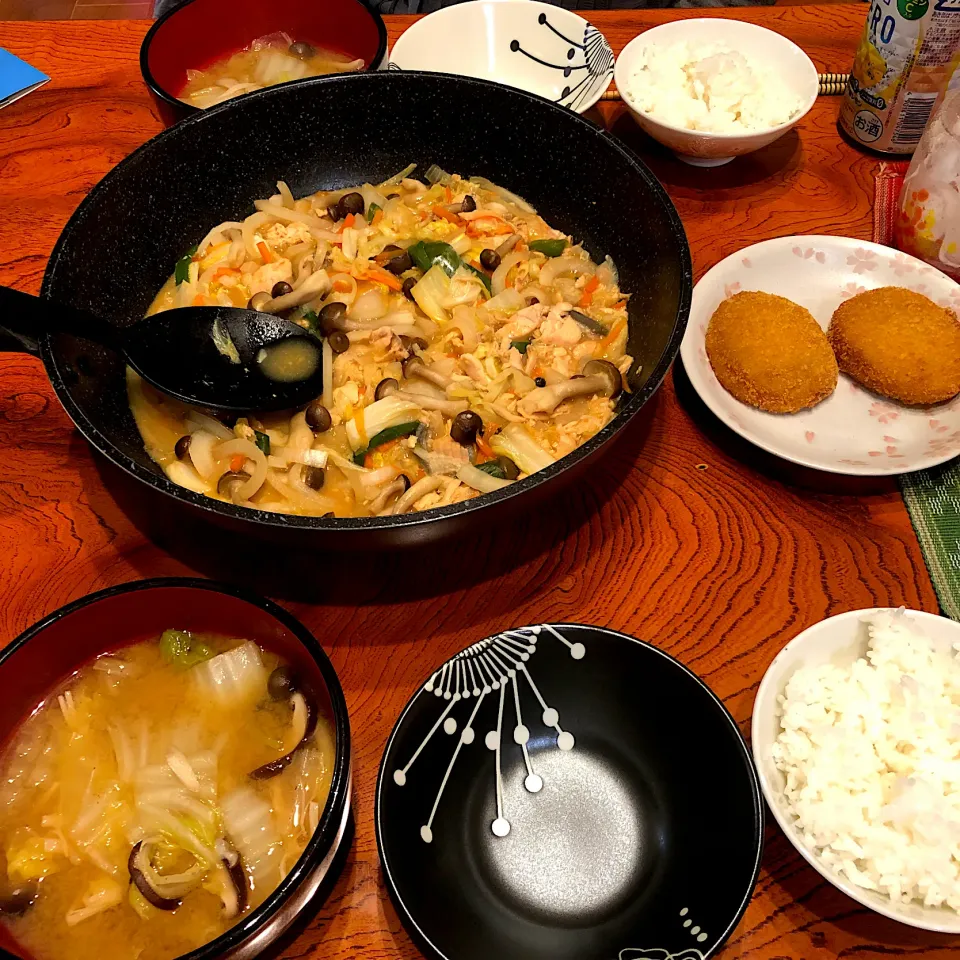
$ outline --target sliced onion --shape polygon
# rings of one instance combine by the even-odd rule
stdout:
[[[460,480],[481,493],[489,493],[507,486],[511,485],[511,481],[500,479],[481,470],[470,463],[461,465],[456,474]]]
[[[314,436],[312,430],[306,422],[305,410],[292,416],[290,423],[290,429],[285,452],[289,460],[298,460],[300,454],[312,447]]]
[[[228,440],[233,439],[235,435],[233,431],[218,420],[202,413],[196,410],[191,410],[187,416],[187,422],[200,429],[203,429],[211,433],[220,440]]]
[[[221,241],[225,233],[232,228],[242,228],[242,224],[234,221],[228,221],[218,225],[210,231],[198,246],[198,255],[206,254],[208,247],[213,246],[215,241]]]
[[[373,286],[358,296],[349,307],[347,313],[348,317],[355,320],[376,320],[386,316],[388,309],[388,299],[379,287]]]
[[[256,246],[255,236],[258,229],[263,225],[269,222],[274,215],[261,210],[247,217],[243,222],[241,230],[245,248],[249,257],[256,258],[260,256],[259,251]]]
[[[282,180],[277,182],[277,187],[283,206],[289,209],[294,209],[294,205],[295,201],[287,184]]]
[[[213,454],[214,449],[222,440],[205,430],[198,430],[191,435],[189,450],[189,455],[194,467],[199,475],[207,481],[211,481],[218,476],[217,467]]]
[[[616,286],[619,282],[619,272],[612,258],[608,254],[604,260],[603,264],[598,267],[597,274],[600,283],[605,285]]]
[[[254,471],[249,480],[237,488],[237,496],[241,501],[249,500],[262,486],[266,477],[268,467],[266,456],[253,442],[245,439],[236,438],[217,447],[215,451],[215,458],[222,464],[239,453],[254,462]]]
[[[530,251],[515,251],[506,256],[492,276],[492,292],[496,296],[503,292],[507,284],[507,277],[511,269],[519,263],[520,263],[530,258]],[[541,270],[541,277],[544,271]]]
[[[164,469],[169,479],[178,485],[197,493],[210,494],[211,484],[204,480],[193,467],[181,461],[177,460],[166,465]]]
[[[444,480],[443,476],[428,476],[419,480],[399,499],[392,509],[392,513],[397,514],[407,513],[417,501],[426,495],[436,490],[443,485]]]
[[[393,467],[387,466],[382,468],[374,469],[360,476],[361,483],[368,488],[378,487],[385,483],[392,481],[397,475],[397,470]]]
[[[575,257],[556,257],[548,260],[540,269],[539,278],[542,285],[549,286],[560,276],[570,276],[593,275],[596,271],[596,267],[591,261]]]
[[[531,300],[535,300],[540,303],[551,304],[553,299],[548,291],[538,284],[529,284],[519,291],[521,298],[526,302]]]
[[[381,210],[387,205],[387,198],[379,191],[374,187],[368,184],[364,184],[359,190],[364,200],[365,207],[368,211],[372,204],[376,204]]]
[[[290,468],[287,475],[288,481],[292,489],[302,497],[312,502],[326,504],[330,502],[329,498],[325,496],[306,484],[303,478],[304,465],[300,463],[295,463]]]

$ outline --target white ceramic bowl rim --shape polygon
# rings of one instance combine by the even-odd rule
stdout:
[[[960,624],[939,615],[907,608],[886,607],[853,610],[824,619],[802,631],[783,647],[768,667],[758,688],[751,721],[751,747],[763,795],[780,828],[799,853],[817,872],[838,889],[868,909],[903,924],[930,931],[955,934],[960,933],[960,914],[947,907],[936,908],[924,907],[920,903],[901,904],[895,903],[882,894],[858,887],[823,863],[812,850],[805,845],[792,816],[786,810],[779,790],[771,783],[766,773],[767,758],[759,755],[758,741],[765,739],[761,727],[770,718],[769,709],[761,716],[756,706],[770,703],[776,709],[776,698],[781,691],[771,689],[778,679],[776,665],[790,653],[806,644],[813,635],[836,628],[838,637],[843,633],[843,639],[837,639],[837,649],[849,648],[857,638],[853,631],[868,615],[900,609],[912,619],[936,623],[941,629],[947,624],[955,628],[960,642]],[[906,911],[911,908],[917,915],[911,916]],[[944,920],[935,919],[940,913]]]
[[[617,78],[616,84],[621,96],[630,107],[643,117],[670,131],[710,139],[718,142],[740,140],[746,137],[757,137],[786,131],[797,124],[811,110],[819,95],[819,75],[814,64],[807,54],[795,43],[777,32],[756,24],[724,18],[710,17],[673,21],[655,26],[634,38],[625,46],[617,60],[617,69],[628,49],[635,44],[639,47],[644,46],[648,38],[669,27],[672,32],[680,32],[679,24],[708,20],[712,23],[734,24],[775,36],[798,52],[808,63],[817,83],[815,90],[798,114],[783,123],[774,126],[731,132],[718,132],[692,129],[667,122],[660,117],[641,109],[629,95],[628,87]],[[528,0],[492,0],[492,2],[528,2]]]
[[[487,80],[535,94],[577,113],[584,113],[598,102],[612,79],[615,71],[615,57],[607,39],[600,29],[575,11],[540,0],[467,0],[435,11],[410,25],[394,44],[385,62],[388,69],[444,73]],[[580,84],[556,97],[559,89],[551,91],[549,84],[502,79],[493,67],[492,62],[481,57],[483,68],[475,71],[451,64],[435,67],[437,59],[428,46],[426,51],[416,49],[442,27],[445,35],[471,22],[472,17],[485,8],[502,8],[503,13],[498,16],[498,29],[510,26],[514,14],[523,18],[539,11],[541,25],[547,16],[555,22],[545,24],[552,33],[571,44],[571,56],[574,48],[580,48],[588,68],[592,57],[602,50],[602,70],[588,70],[584,78],[585,89],[575,97]],[[490,30],[483,30],[470,41],[470,51],[490,54],[494,36]],[[532,55],[521,46],[519,52],[524,53],[536,66],[526,63],[527,70],[540,71],[544,68],[560,71],[565,64],[554,64]],[[578,39],[571,40],[557,30],[580,31],[581,37],[589,31],[597,43],[586,48]],[[574,71],[582,69],[582,64],[573,66]],[[518,50],[511,45],[509,49],[514,53]],[[569,78],[569,70],[563,76]]]

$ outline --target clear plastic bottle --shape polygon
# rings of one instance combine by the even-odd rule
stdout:
[[[894,229],[894,241],[900,249],[924,260],[960,281],[960,88],[949,93],[930,121],[917,148],[905,179]]]

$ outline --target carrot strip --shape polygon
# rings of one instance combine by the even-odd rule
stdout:
[[[218,280],[222,276],[228,275],[235,276],[240,276],[240,271],[234,268],[226,267],[220,267],[214,272],[212,279],[214,281]]]
[[[230,468],[233,473],[240,472],[245,464],[246,458],[243,454],[239,454],[232,455],[230,462]]]
[[[352,285],[346,278],[339,276],[333,281],[332,286],[333,290],[340,292],[345,292],[352,289]]]
[[[383,268],[373,265],[366,269],[367,278],[383,284],[393,291],[402,291],[402,281],[397,277]]]
[[[376,211],[372,220],[371,225],[375,227],[379,225],[383,218],[383,213],[382,209]]]
[[[475,441],[478,450],[488,459],[495,459],[497,456],[493,450],[481,434],[478,433]]]
[[[260,241],[256,244],[259,251],[264,262],[268,264],[273,262],[275,258],[271,250],[264,241]]]
[[[604,352],[616,339],[620,334],[626,324],[626,319],[620,318],[615,322],[606,336],[600,341],[598,345],[600,353]]]
[[[594,293],[599,286],[599,279],[594,275],[588,281],[585,285],[578,305],[584,307],[591,305]]]
[[[192,304],[194,306],[203,306],[207,305],[207,300],[205,296],[199,294],[194,297]]]
[[[356,216],[353,214],[348,214],[344,222],[344,229],[354,227],[356,220]]]
[[[452,192],[448,185],[445,188],[446,203],[452,203]]]
[[[434,215],[447,221],[456,224],[460,224],[461,220],[458,216],[440,205],[433,205],[431,209]]]

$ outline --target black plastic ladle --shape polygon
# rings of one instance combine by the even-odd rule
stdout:
[[[38,353],[40,341],[49,333],[61,333],[89,340],[122,354],[127,363],[144,379],[159,390],[179,400],[216,411],[235,413],[281,410],[306,404],[322,393],[321,342],[297,324],[274,315],[253,310],[218,306],[188,307],[164,311],[122,329],[84,310],[0,286],[0,328],[19,340],[27,351]],[[300,355],[303,378],[280,381],[267,376],[263,362],[277,344],[295,339],[303,344]]]

